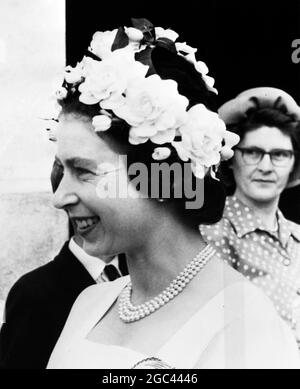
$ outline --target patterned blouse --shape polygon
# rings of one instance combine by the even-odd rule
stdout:
[[[300,338],[300,226],[284,218],[280,210],[277,211],[278,231],[269,231],[264,227],[261,219],[248,207],[235,197],[233,196],[227,198],[223,217],[221,221],[213,225],[201,225],[200,230],[204,239],[215,247],[219,256],[263,290],[270,297],[281,317],[287,321],[296,332],[296,336]]]

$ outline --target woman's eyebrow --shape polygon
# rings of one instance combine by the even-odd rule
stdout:
[[[241,148],[250,149],[257,149],[262,150],[267,152],[276,151],[293,151],[293,149],[289,148],[278,147],[269,149],[269,150],[259,146],[253,146],[249,145],[251,146],[244,146]]]
[[[70,158],[65,160],[66,165],[72,167],[80,165],[91,169],[96,169],[97,167],[97,165],[95,161],[87,158],[73,157],[75,158]]]

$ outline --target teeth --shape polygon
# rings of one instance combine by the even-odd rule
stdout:
[[[84,220],[76,220],[76,222],[77,228],[82,229],[84,229],[93,225],[97,223],[98,219],[98,218],[93,217],[95,218],[87,218]]]

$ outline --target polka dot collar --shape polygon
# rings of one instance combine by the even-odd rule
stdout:
[[[285,219],[279,208],[277,211],[277,216],[279,231],[270,231],[266,229],[260,217],[256,215],[254,211],[247,206],[235,196],[229,196],[226,200],[224,214],[224,218],[228,219],[236,231],[237,236],[241,238],[247,234],[251,233],[257,230],[265,231],[279,241],[284,248],[286,246],[291,235],[300,242],[300,226]]]

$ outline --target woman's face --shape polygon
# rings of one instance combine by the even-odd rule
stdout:
[[[236,195],[243,199],[258,202],[262,202],[266,203],[278,200],[281,193],[287,184],[294,165],[295,160],[293,156],[281,166],[274,166],[269,155],[265,154],[261,160],[255,164],[247,164],[242,155],[242,151],[236,149],[231,167],[233,170],[234,177],[236,184]],[[258,148],[268,152],[275,150],[286,150],[293,151],[291,138],[275,127],[263,126],[257,129],[247,132],[237,148],[247,149]]]
[[[57,208],[62,208],[66,210],[73,224],[75,231],[83,240],[83,249],[89,254],[94,256],[111,255],[133,249],[141,244],[155,224],[153,207],[152,202],[147,199],[135,198],[128,196],[112,195],[107,192],[107,181],[116,182],[117,177],[130,191],[134,190],[128,182],[127,173],[124,164],[120,164],[120,156],[115,152],[100,138],[95,134],[91,122],[69,115],[61,117],[57,138],[57,162],[62,165],[64,172],[63,177],[54,195],[54,203]]]

